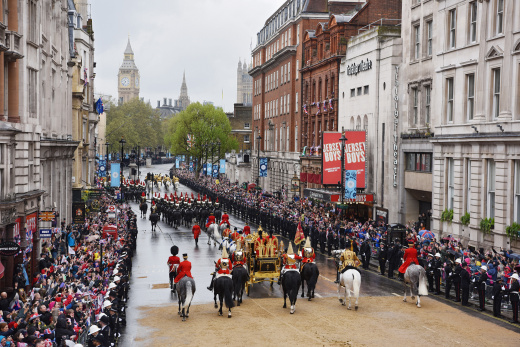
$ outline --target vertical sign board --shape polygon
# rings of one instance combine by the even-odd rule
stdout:
[[[85,203],[83,202],[73,202],[72,207],[72,211],[73,215],[72,216],[74,225],[75,224],[83,224],[85,221]]]
[[[365,131],[346,131],[344,136],[348,139],[345,143],[345,151],[344,170],[354,170],[357,172],[356,183],[357,188],[366,188],[366,135]],[[333,132],[324,132],[323,137],[322,174],[322,184],[327,185],[338,185],[341,180],[341,143],[339,139],[341,138],[341,133]]]

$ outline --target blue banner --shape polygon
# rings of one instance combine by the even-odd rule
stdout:
[[[108,156],[108,160],[112,160],[112,156],[110,153]]]
[[[40,228],[40,238],[51,238],[52,234],[52,229],[48,228],[42,229],[44,228]]]
[[[194,164],[195,163],[191,162],[189,164],[189,171],[192,172],[194,171]]]
[[[120,185],[120,164],[118,163],[112,163],[111,166],[111,187],[119,187]]]
[[[344,198],[348,200],[348,199],[352,199],[355,200],[357,195],[356,190],[356,185],[357,171],[355,170],[346,170],[345,173],[345,187]]]
[[[217,178],[218,176],[218,164],[213,164],[213,178]]]
[[[212,169],[212,165],[211,163],[207,163],[206,166],[206,173],[209,177],[211,175]]]
[[[125,158],[128,159],[129,158],[129,154],[127,154],[129,153],[125,154]]]
[[[203,170],[202,170],[204,175],[206,175],[206,171],[207,167],[204,163],[203,165]]]
[[[175,162],[175,168],[178,169],[179,169],[179,163],[180,165],[179,160],[179,159],[180,158],[176,157]]]
[[[267,165],[268,161],[267,158],[263,157],[265,158],[259,158],[259,177],[267,177]]]
[[[226,170],[226,160],[224,159],[220,159],[220,173],[225,174]]]
[[[98,176],[101,177],[106,177],[106,161],[104,160],[99,160],[98,171]]]

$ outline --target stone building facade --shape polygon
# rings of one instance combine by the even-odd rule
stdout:
[[[72,138],[80,144],[74,154],[74,158],[72,178],[73,188],[80,190],[87,187],[95,186],[94,175],[96,164],[95,158],[98,148],[97,127],[99,120],[99,115],[95,112],[94,105],[94,80],[95,76],[94,69],[94,33],[92,25],[92,20],[89,15],[83,1],[75,1],[76,5],[76,10],[74,24],[74,57],[70,62],[75,64],[72,68],[72,119],[73,127]]]
[[[118,103],[122,104],[131,100],[135,98],[139,98],[140,84],[140,77],[139,70],[136,65],[134,59],[134,53],[130,43],[130,39],[128,39],[127,46],[124,52],[124,59],[122,64],[119,70],[118,77]]]
[[[520,122],[520,38],[520,3],[516,1],[490,0],[486,1],[446,0],[434,2],[433,19],[434,24],[433,50],[439,58],[434,64],[434,92],[431,99],[439,119],[434,129],[436,135],[431,138],[433,145],[433,229],[441,235],[451,234],[474,246],[486,247],[491,246],[518,249],[520,245],[506,235],[506,227],[515,222],[520,222]],[[494,218],[494,228],[488,235],[481,230],[481,221]],[[443,211],[453,210],[453,221],[449,223],[441,221]],[[470,217],[469,225],[464,226],[460,220],[466,212]],[[420,10],[420,6],[413,5],[411,1],[407,1],[412,13]]]
[[[249,68],[244,60],[243,65],[239,59],[237,70],[237,99],[236,104],[242,104],[249,107],[252,103],[252,97],[253,81],[252,77],[248,74]]]

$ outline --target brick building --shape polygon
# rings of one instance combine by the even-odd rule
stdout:
[[[272,192],[279,191],[289,186],[294,175],[299,173],[299,128],[301,131],[300,110],[301,84],[299,73],[301,64],[303,36],[306,30],[315,28],[318,23],[328,19],[328,0],[288,0],[267,19],[264,26],[257,34],[257,46],[252,50],[253,65],[249,72],[253,79],[253,101],[252,106],[253,124],[252,135],[253,147],[252,154],[254,170],[251,171],[251,181],[257,181],[264,189]],[[258,153],[263,157],[268,157],[268,170],[267,177],[259,177]],[[260,135],[261,141],[256,140]]]
[[[239,144],[239,153],[244,154],[249,154],[251,150],[251,118],[252,106],[246,106],[240,103],[236,103],[234,106],[234,113],[227,113],[231,126],[232,130],[232,134],[237,140]]]
[[[326,21],[321,21],[314,27],[305,32],[303,42],[303,54],[301,70],[302,83],[301,120],[302,128],[300,146],[301,169],[300,178],[303,188],[322,188],[322,160],[321,156],[322,134],[327,131],[338,131],[338,116],[342,111],[338,106],[339,95],[344,91],[339,90],[339,76],[341,59],[347,55],[347,43],[349,39],[367,28],[369,24],[377,26],[390,22],[394,23],[401,18],[401,0],[366,0],[368,1],[347,2],[329,7],[330,15]]]

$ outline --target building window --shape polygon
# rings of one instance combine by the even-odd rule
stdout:
[[[244,123],[244,129],[250,129],[250,123]]]
[[[456,9],[453,9],[449,11],[449,38],[448,42],[449,44],[448,48],[451,49],[455,48],[456,42]]]
[[[362,89],[363,88],[359,87],[357,89],[357,94],[359,97],[362,93]]]
[[[299,76],[299,60],[297,60],[296,63],[295,79],[296,80],[298,80]]]
[[[369,93],[369,86],[367,85],[365,86],[364,87],[364,95],[370,94]]]
[[[467,119],[469,120],[473,120],[474,114],[474,84],[475,80],[474,79],[475,75],[473,74],[468,74],[467,77],[467,102],[466,106],[467,114]]]
[[[406,153],[406,171],[423,172],[431,172],[432,154],[430,153]]]
[[[469,33],[469,42],[471,43],[476,42],[476,38],[477,18],[477,1],[472,1],[469,6],[470,10],[470,14]]]
[[[297,27],[297,45],[299,45],[300,41],[300,24],[298,24]]]
[[[500,70],[499,68],[491,70],[493,71],[493,96],[492,105],[493,109],[492,110],[493,118],[497,118],[499,116],[500,106]]]
[[[446,81],[446,97],[447,101],[446,106],[447,121],[449,122],[453,122],[453,114],[454,106],[453,102],[454,94],[454,79],[452,78],[447,78]]]
[[[502,34],[503,32],[503,14],[504,0],[497,0],[496,22],[496,35]]]
[[[417,25],[415,26],[414,27],[414,57],[416,60],[420,58],[420,27],[421,26]]]
[[[494,218],[495,216],[495,164],[494,160],[488,160],[488,169],[487,192],[487,218]]]
[[[430,122],[431,108],[430,103],[431,105],[431,86],[427,85],[429,86],[425,86],[425,122],[428,126]]]
[[[514,220],[515,222],[520,223],[520,160],[516,160],[514,161],[515,165],[515,169],[514,188]]]
[[[287,68],[288,75],[287,80],[288,81],[292,80],[291,79],[291,64],[289,61]]]
[[[251,135],[247,134],[245,136],[244,134],[243,140],[244,138],[244,143],[249,143],[250,141],[250,136]]]
[[[299,94],[297,91],[295,94],[295,113],[298,113],[299,105]]]
[[[298,139],[299,135],[298,131],[298,127],[296,124],[295,129],[295,137],[294,135],[295,141],[295,146],[294,150],[296,151],[299,151],[298,144]]]
[[[37,91],[38,87],[37,82],[37,74],[36,70],[28,68],[28,73],[28,85],[28,106],[29,114],[31,118],[35,118],[37,114]]]
[[[352,88],[350,91],[350,97],[355,97],[355,88]]]
[[[453,209],[454,203],[454,159],[452,158],[448,158],[448,172],[447,176],[448,180],[447,208],[450,210]]]
[[[419,101],[418,88],[413,88],[413,124],[416,125],[418,124],[418,107]]]
[[[432,49],[433,31],[433,23],[431,20],[426,23],[427,31],[427,57],[432,56]]]
[[[37,20],[37,5],[35,0],[30,0],[28,3],[28,15],[29,19],[28,23],[29,27],[28,36],[28,40],[34,43],[38,43],[38,31],[37,31],[39,24]]]

